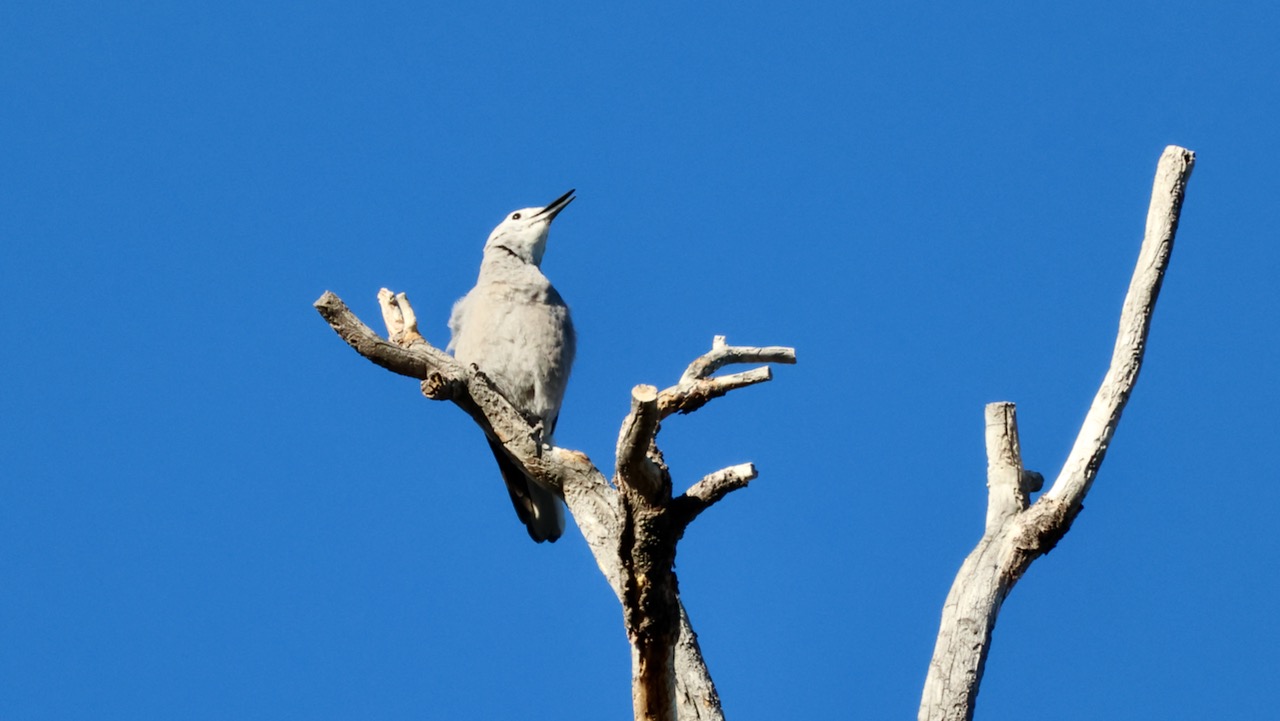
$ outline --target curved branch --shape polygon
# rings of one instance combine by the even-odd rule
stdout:
[[[759,475],[753,463],[745,463],[722,469],[706,476],[692,486],[681,496],[673,499],[671,506],[677,517],[677,522],[684,526],[693,521],[698,515],[731,492],[744,488]]]
[[[1158,165],[1143,244],[1121,313],[1120,327],[1112,361],[1064,467],[1052,487],[1028,508],[1028,494],[1043,485],[1043,476],[1022,468],[1013,403],[990,404],[987,408],[987,429],[989,501],[985,533],[960,569],[946,599],[934,653],[929,666],[918,716],[921,721],[971,721],[997,616],[1005,598],[1033,561],[1048,552],[1069,530],[1092,483],[1138,375],[1154,308],[1171,252],[1187,181],[1194,163],[1194,152],[1172,145],[1164,151]]]
[[[433,372],[452,377],[460,376],[461,366],[448,355],[428,345],[429,350],[417,348],[410,350],[385,340],[357,318],[337,295],[327,290],[313,305],[340,337],[361,355],[380,366],[398,374],[422,380],[427,379]]]
[[[795,364],[795,352],[793,348],[785,347],[762,347],[728,346],[725,336],[714,336],[712,350],[693,361],[681,377],[680,384],[707,378],[725,365],[757,362]]]
[[[1139,374],[1154,309],[1171,255],[1187,184],[1194,165],[1195,155],[1191,150],[1169,145],[1160,158],[1154,183],[1142,248],[1122,309],[1117,339],[1109,369],[1096,395],[1062,471],[1044,497],[1078,507],[1092,483]]]
[[[760,362],[787,364],[794,364],[796,360],[794,348],[785,347],[764,347],[728,346],[724,336],[714,336],[711,350],[693,361],[676,384],[660,392],[658,400],[661,419],[676,413],[690,414],[711,400],[722,396],[735,389],[769,381],[772,377],[771,369],[767,366],[721,377],[710,376],[725,365]]]

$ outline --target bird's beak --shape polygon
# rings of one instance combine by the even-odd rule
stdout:
[[[571,189],[563,195],[553,201],[541,210],[535,217],[546,216],[547,223],[553,220],[568,204],[574,200],[574,196],[575,190]]]

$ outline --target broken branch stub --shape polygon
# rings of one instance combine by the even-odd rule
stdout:
[[[421,381],[423,393],[430,399],[451,401],[468,413],[486,435],[499,441],[506,453],[535,479],[562,494],[601,571],[622,604],[633,660],[633,704],[636,718],[651,721],[724,721],[720,702],[679,595],[674,568],[675,548],[687,524],[726,494],[744,486],[757,475],[754,466],[744,463],[708,475],[679,497],[672,499],[671,478],[655,441],[662,419],[674,412],[688,412],[729,391],[771,379],[767,366],[716,378],[710,375],[728,364],[751,362],[795,363],[793,349],[733,347],[717,336],[711,351],[693,362],[676,385],[662,391],[644,384],[633,389],[631,409],[619,433],[615,485],[610,485],[596,466],[581,452],[542,446],[540,428],[530,424],[477,367],[466,368],[422,338],[408,297],[382,288],[378,297],[390,341],[384,340],[357,319],[335,294],[326,292],[314,305],[343,340],[364,357],[389,370]]]

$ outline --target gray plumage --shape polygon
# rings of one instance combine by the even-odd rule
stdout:
[[[454,305],[449,324],[452,335],[448,348],[463,364],[474,364],[492,380],[524,415],[542,421],[544,443],[550,444],[575,353],[575,336],[568,307],[540,269],[551,221],[573,200],[573,189],[545,207],[523,209],[509,214],[493,231],[486,242],[477,285]],[[558,540],[564,529],[564,507],[555,493],[536,482],[507,457],[500,444],[489,440],[517,513],[535,542]]]

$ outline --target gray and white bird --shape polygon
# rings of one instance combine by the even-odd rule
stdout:
[[[574,198],[572,189],[545,207],[521,209],[510,214],[489,234],[476,286],[455,304],[449,322],[451,338],[448,348],[463,364],[474,364],[492,380],[512,403],[528,417],[542,421],[544,443],[550,444],[574,358],[576,338],[567,305],[540,269],[551,222]],[[518,516],[535,542],[554,541],[560,537],[565,525],[563,504],[554,492],[540,485],[507,457],[499,442],[489,440]]]

